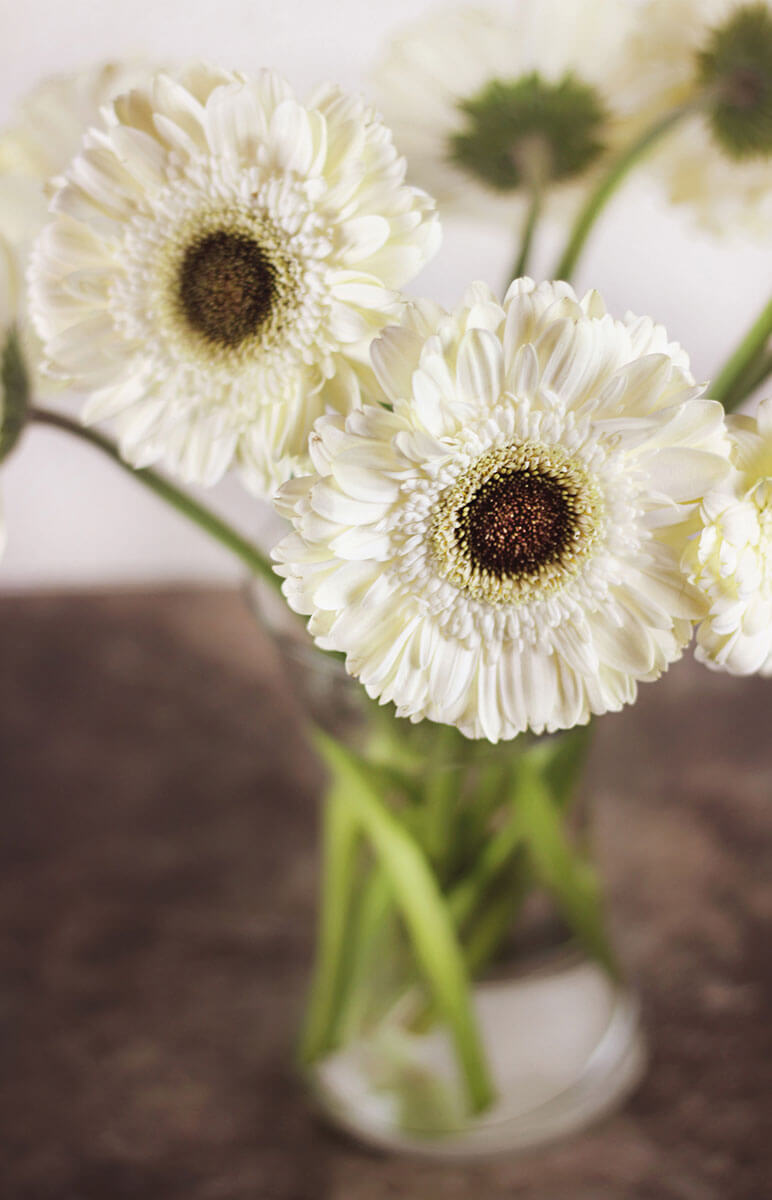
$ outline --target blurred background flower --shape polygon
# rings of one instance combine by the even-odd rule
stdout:
[[[86,65],[83,69],[42,79],[30,90],[16,99],[9,124],[0,131],[0,233],[16,258],[15,270],[18,281],[17,320],[27,363],[33,377],[36,394],[46,394],[59,389],[51,378],[41,371],[42,349],[31,322],[27,318],[25,276],[32,244],[48,218],[48,208],[55,186],[54,181],[66,167],[79,148],[85,129],[99,121],[101,108],[115,96],[147,80],[152,70],[148,64],[116,61]]]
[[[706,103],[661,144],[652,160],[652,168],[664,184],[672,202],[689,206],[698,220],[713,233],[725,236],[744,230],[769,242],[772,237],[772,2],[764,0],[647,0],[639,9],[624,65],[628,96],[643,119],[650,120],[675,105],[689,103],[702,91],[710,93]]]
[[[612,75],[631,23],[632,9],[616,0],[581,0],[567,5],[559,0],[524,0],[520,4],[436,8],[430,15],[402,29],[390,42],[374,74],[373,85],[397,140],[409,160],[411,176],[436,196],[443,216],[455,210],[475,215],[478,220],[495,219],[514,229],[519,209],[535,187],[547,192],[548,208],[555,188],[564,201],[577,202],[579,190],[629,132],[612,86]]]

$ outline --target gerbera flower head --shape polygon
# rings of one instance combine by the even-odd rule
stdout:
[[[653,168],[660,174],[674,202],[691,205],[702,225],[719,233],[738,227],[756,233],[768,233],[772,222],[772,3],[768,0],[649,0],[638,9],[637,25],[628,42],[622,69],[630,78],[629,99],[646,121],[676,105],[700,100],[696,112],[664,141],[653,159]]]
[[[697,658],[708,666],[741,675],[756,673],[772,676],[772,398],[761,403],[756,418],[743,415],[728,417],[733,471],[727,482],[707,495],[700,509],[701,528],[686,550],[684,562],[692,583],[704,593],[710,611],[697,630]]]
[[[0,235],[16,259],[19,282],[16,327],[38,396],[57,390],[53,380],[41,371],[42,348],[27,316],[24,282],[27,261],[34,241],[48,219],[48,206],[59,175],[77,152],[85,129],[100,122],[100,109],[118,94],[147,81],[153,75],[149,65],[131,62],[108,62],[95,64],[75,72],[44,79],[18,105],[12,122],[0,132]]]
[[[680,561],[695,506],[727,469],[723,410],[695,387],[685,352],[648,318],[611,319],[596,292],[579,299],[568,284],[513,283],[502,307],[484,285],[475,285],[452,315],[424,302],[413,306],[401,324],[376,339],[371,352],[381,391],[360,412],[320,417],[310,441],[314,473],[284,485],[276,504],[294,527],[274,552],[287,599],[294,610],[310,616],[309,630],[322,648],[345,652],[347,667],[381,702],[394,701],[399,715],[454,724],[469,736],[497,739],[570,727],[633,700],[638,681],[654,679],[681,654],[704,607],[682,573]]]
[[[427,187],[442,205],[479,215],[481,211],[512,224],[514,203],[532,187],[558,189],[569,201],[575,190],[571,185],[587,183],[587,174],[619,140],[624,131],[615,115],[615,84],[611,72],[630,20],[626,7],[613,0],[581,0],[568,6],[561,0],[524,0],[506,12],[497,7],[472,6],[440,10],[401,32],[393,41],[374,78],[382,106],[416,181]]]
[[[85,129],[99,122],[101,109],[119,94],[147,81],[153,72],[146,64],[116,61],[95,64],[75,72],[44,79],[19,103],[13,121],[0,132],[0,231],[13,245],[26,246],[37,234],[47,218],[47,208],[54,179],[64,170],[79,148]]]
[[[40,235],[30,273],[31,306],[53,372],[94,390],[84,416],[89,421],[120,414],[123,453],[136,466],[162,459],[186,479],[211,484],[235,461],[261,490],[268,490],[302,461],[312,420],[329,406],[345,411],[356,402],[370,338],[400,310],[399,287],[418,270],[438,245],[439,231],[432,200],[404,182],[404,162],[397,156],[389,132],[370,107],[332,87],[323,87],[303,106],[283,79],[268,71],[251,78],[198,64],[174,78],[161,74],[148,86],[117,98],[102,130],[90,130],[52,205],[57,217]]]

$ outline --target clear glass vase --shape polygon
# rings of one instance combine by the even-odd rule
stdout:
[[[574,785],[586,742],[586,731],[497,745],[468,741],[455,731],[426,722],[414,725],[393,715],[393,707],[373,704],[336,657],[314,648],[301,621],[263,584],[250,589],[255,610],[280,654],[286,678],[307,718],[351,751],[374,792],[426,864],[456,937],[469,985],[469,1004],[491,1089],[485,1103],[475,1102],[457,1032],[446,1019],[442,995],[428,986],[426,969],[433,945],[417,948],[387,872],[371,848],[361,844],[349,858],[350,884],[338,922],[337,959],[333,951],[335,921],[325,907],[336,894],[341,861],[328,858],[323,867],[318,959],[301,1051],[308,1086],[324,1117],[364,1142],[392,1151],[451,1158],[521,1151],[574,1133],[621,1104],[643,1075],[645,1051],[637,1002],[620,974],[605,940],[594,876],[587,855],[587,809],[576,802]]]

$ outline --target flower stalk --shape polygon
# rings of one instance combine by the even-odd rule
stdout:
[[[509,282],[522,277],[527,273],[532,249],[534,236],[541,216],[543,205],[543,189],[539,186],[533,186],[530,193],[530,198],[521,235],[519,252],[509,277]]]
[[[749,394],[757,388],[772,371],[772,356],[768,345],[772,336],[772,298],[766,304],[739,344],[716,375],[710,390],[710,397],[722,403],[727,411],[735,410]]]
[[[634,167],[640,163],[656,144],[687,116],[703,106],[704,101],[701,96],[699,103],[691,102],[671,110],[652,124],[619,155],[591,192],[577,217],[562,255],[550,277],[557,280],[570,281],[592,229],[608,203]]]
[[[263,579],[277,591],[281,590],[281,581],[274,572],[270,562],[260,550],[225,521],[188,493],[177,487],[150,468],[137,469],[130,466],[122,457],[116,444],[101,434],[58,412],[34,406],[29,412],[29,419],[37,424],[54,428],[74,436],[99,450],[140,483],[239,558],[253,574]]]

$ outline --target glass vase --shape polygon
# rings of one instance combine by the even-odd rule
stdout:
[[[646,1062],[639,1009],[607,943],[598,887],[588,854],[588,810],[577,799],[577,783],[588,741],[586,729],[547,738],[522,738],[495,746],[465,739],[457,731],[425,721],[414,725],[371,701],[336,656],[316,650],[300,620],[264,584],[251,585],[252,601],[281,658],[284,675],[308,721],[348,757],[373,805],[377,804],[404,864],[390,872],[366,837],[342,850],[329,796],[326,808],[317,960],[300,1052],[309,1089],[323,1117],[363,1142],[389,1151],[452,1158],[522,1151],[574,1133],[620,1105],[639,1082]],[[451,1004],[432,974],[432,958],[444,951],[411,922],[410,872],[421,868],[420,887],[429,887],[437,902],[437,919],[449,927],[462,963],[476,1046],[471,1052],[453,1019],[462,1001]]]

